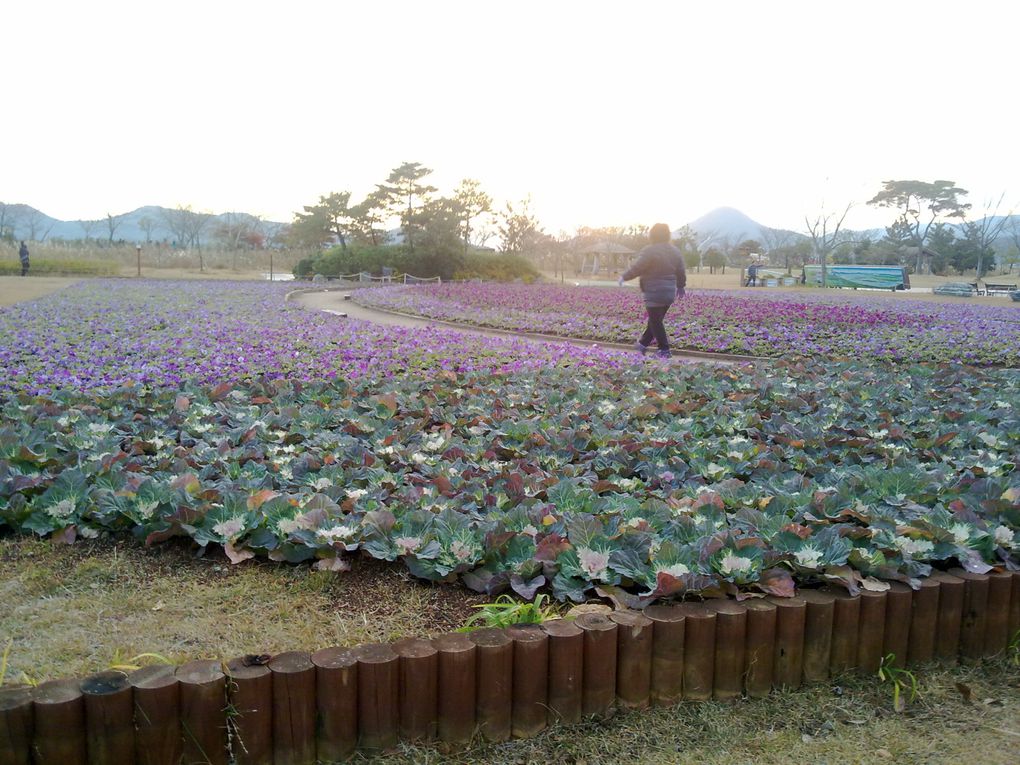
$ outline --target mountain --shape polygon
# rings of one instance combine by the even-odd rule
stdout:
[[[759,241],[763,239],[762,231],[768,227],[758,223],[740,211],[729,207],[720,207],[687,224],[699,237],[699,246],[706,247],[712,244],[728,242],[732,246],[748,239],[754,239]]]
[[[9,230],[14,238],[34,241],[71,240],[91,239],[106,242],[111,238],[110,225],[108,219],[63,221],[52,217],[28,205],[0,203],[0,234]],[[114,217],[114,230],[112,236],[113,241],[140,242],[174,239],[167,223],[167,217],[173,215],[174,210],[158,206],[146,206]],[[230,212],[211,216],[213,220],[205,228],[201,238],[203,244],[210,240],[218,225],[257,227],[268,237],[278,233],[286,224],[281,222],[265,221],[247,213]]]

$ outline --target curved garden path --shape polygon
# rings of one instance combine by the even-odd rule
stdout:
[[[594,345],[605,348],[632,350],[633,346],[629,344],[606,342],[596,342],[586,339],[484,328],[460,323],[429,319],[412,315],[362,306],[347,297],[355,287],[298,288],[288,294],[287,299],[308,309],[321,311],[386,325],[428,328],[444,328],[486,337],[519,337],[541,341],[565,343],[580,347],[590,347]],[[758,357],[690,351],[673,351],[673,358],[687,361],[726,364],[763,360]]]

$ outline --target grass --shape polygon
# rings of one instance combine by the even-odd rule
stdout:
[[[66,676],[84,676],[143,653],[155,653],[180,663],[195,658],[229,659],[237,656],[389,640],[404,636],[428,636],[449,632],[463,625],[482,599],[462,588],[434,586],[411,579],[400,568],[366,559],[354,561],[353,571],[341,575],[310,571],[310,567],[250,561],[234,567],[220,554],[197,559],[188,545],[180,543],[147,550],[131,542],[85,542],[66,547],[27,537],[0,539],[0,650],[12,640],[5,682],[36,682]]]
[[[402,747],[398,752],[370,759],[379,765],[419,763],[526,765],[554,762],[566,765],[607,765],[611,763],[671,763],[677,765],[844,765],[859,763],[1006,765],[1015,762],[1016,747],[1020,742],[1020,672],[1001,659],[978,666],[947,669],[929,667],[918,672],[923,694],[902,715],[893,712],[888,691],[875,677],[855,675],[838,678],[832,684],[772,695],[768,699],[683,704],[678,707],[620,714],[607,721],[591,721],[568,728],[553,728],[533,739],[488,746],[478,745],[461,752],[445,752],[436,747]],[[969,691],[970,702],[958,686]]]
[[[463,625],[483,600],[456,586],[436,586],[409,580],[397,566],[357,559],[351,572],[340,575],[311,571],[308,567],[250,561],[232,567],[220,554],[197,558],[188,543],[167,543],[149,551],[130,541],[79,542],[69,547],[25,537],[0,538],[0,651],[11,643],[5,682],[14,683],[88,674],[148,652],[180,662],[194,658],[229,658],[240,655],[442,634]],[[1020,667],[1007,657],[968,667],[915,669],[920,689],[917,699],[898,715],[888,687],[875,676],[849,675],[820,686],[734,703],[702,703],[636,713],[620,713],[610,719],[550,730],[533,739],[494,745],[477,744],[461,752],[407,745],[370,761],[382,764],[428,763],[521,765],[551,761],[571,765],[594,765],[620,762],[719,765],[811,763],[968,763],[972,765],[1006,765],[1020,740]]]
[[[726,273],[710,274],[706,268],[700,274],[696,270],[687,271],[688,287],[694,289],[710,289],[729,290],[744,289],[756,295],[780,298],[794,296],[800,293],[818,295],[821,291],[817,288],[800,286],[769,288],[742,288],[740,281],[740,269],[727,268]],[[859,290],[838,289],[830,292],[839,295],[855,295],[872,299],[905,300],[959,304],[964,303],[979,305],[1015,305],[1005,295],[987,296],[973,296],[965,298],[928,293],[879,290]],[[929,289],[942,284],[953,282],[970,282],[976,279],[975,275],[946,277],[927,275],[911,275],[911,284],[913,288]],[[599,275],[595,278],[584,276],[571,278],[568,274],[564,283],[585,286],[616,286],[616,276]],[[1018,275],[1005,274],[996,276],[988,275],[991,281],[1017,282]],[[543,274],[550,282],[558,283],[561,279],[546,270]],[[637,280],[628,283],[629,288],[638,289]]]
[[[168,272],[176,271],[201,273],[203,278],[216,278],[225,273],[241,279],[238,274],[260,274],[269,270],[270,254],[269,250],[226,250],[208,246],[202,250],[181,250],[155,243],[141,243],[141,262],[143,276],[152,278]],[[139,255],[134,243],[115,244],[111,246],[77,243],[28,242],[32,263],[49,259],[57,260],[96,261],[115,264],[123,276],[135,276]],[[318,251],[298,248],[271,252],[275,273],[290,273],[297,261]],[[0,262],[18,264],[18,243],[0,242]],[[200,263],[205,271],[199,272]]]

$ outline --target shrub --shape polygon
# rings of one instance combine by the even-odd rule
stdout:
[[[469,252],[462,258],[463,264],[454,274],[454,279],[482,279],[488,281],[495,281],[506,282],[520,280],[526,283],[531,283],[539,279],[540,275],[530,261],[520,255],[487,253],[483,252]]]
[[[439,276],[445,280],[450,280],[462,265],[461,255],[449,246],[419,246],[413,252],[403,245],[371,246],[353,245],[346,249],[335,247],[319,254],[295,267],[295,276],[306,277],[316,273],[331,277],[365,272],[378,276],[382,275],[384,268],[390,268],[397,273],[406,273],[423,278]]]
[[[303,258],[296,264],[293,270],[294,277],[299,279],[306,278],[314,274],[315,273],[314,262],[314,258]]]
[[[345,250],[340,247],[334,247],[300,263],[307,269],[310,262],[310,269],[299,274],[295,267],[295,275],[321,274],[327,276],[336,276],[365,272],[381,276],[383,267],[388,267],[398,271],[405,271],[405,251],[403,246],[381,246],[371,247],[352,245]]]

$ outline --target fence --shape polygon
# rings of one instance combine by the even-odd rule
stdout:
[[[368,272],[358,272],[353,274],[322,275],[322,279],[329,281],[336,280],[348,282],[371,283],[377,282],[386,284],[395,283],[411,284],[426,283],[442,283],[441,277],[419,277],[404,273],[392,273],[376,276]]]
[[[573,620],[447,635],[430,640],[409,638],[393,642],[219,661],[198,660],[181,666],[153,665],[128,674],[109,670],[82,680],[54,680],[32,688],[0,689],[0,764],[81,764],[272,763],[292,765],[345,760],[357,750],[388,750],[400,740],[465,744],[477,734],[490,741],[533,736],[551,724],[572,724],[589,715],[606,715],[614,705],[635,709],[701,700],[767,696],[773,689],[792,689],[853,669],[873,673],[889,653],[901,664],[980,659],[1005,652],[1020,627],[1020,571],[979,575],[957,569],[926,578],[918,590],[893,581],[885,592],[864,591],[857,597],[838,589],[801,590],[797,597],[654,605],[641,612],[586,613]]]

